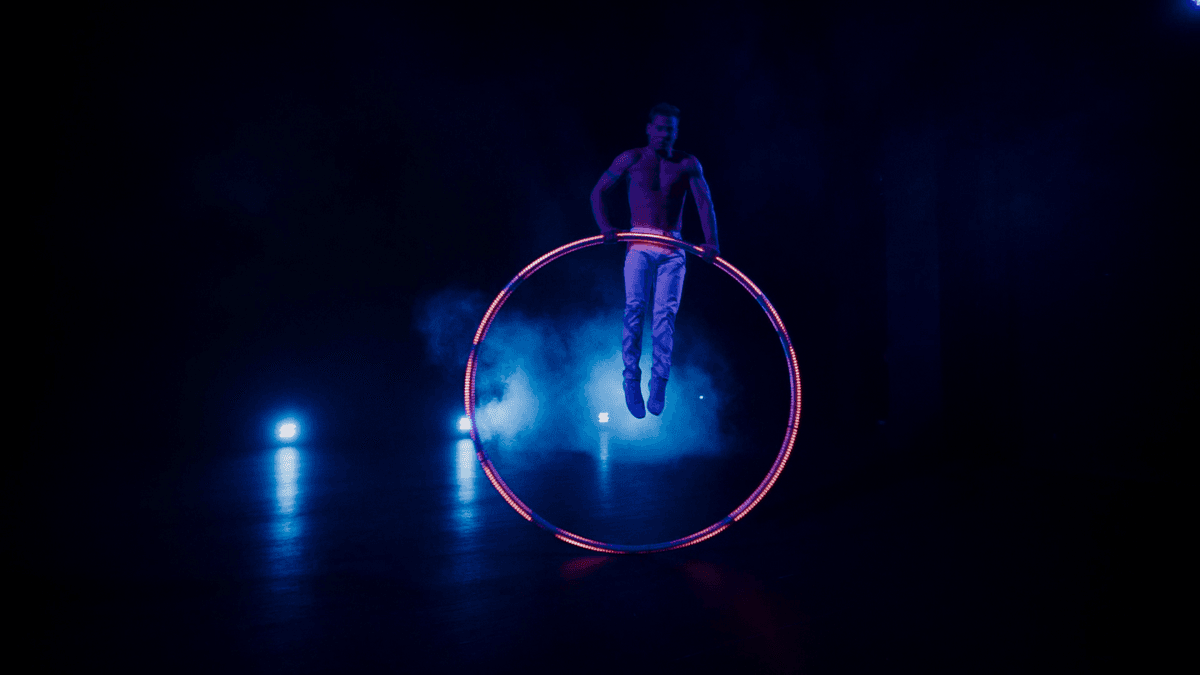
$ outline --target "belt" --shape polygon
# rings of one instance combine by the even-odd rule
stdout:
[[[657,234],[677,239],[681,239],[682,230],[669,230],[648,226],[631,226],[631,232],[635,232]]]

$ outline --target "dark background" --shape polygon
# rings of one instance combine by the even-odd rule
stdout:
[[[412,438],[435,433],[415,428],[458,404],[460,375],[430,361],[413,313],[447,287],[493,294],[525,263],[552,246],[595,233],[587,195],[617,153],[643,143],[644,113],[661,100],[683,109],[678,146],[702,159],[718,212],[723,253],[759,284],[783,314],[798,346],[806,394],[796,477],[785,478],[754,516],[787,528],[931,471],[963,491],[1035,494],[1002,518],[1012,531],[1033,531],[1009,554],[1037,559],[1045,546],[1060,577],[1078,585],[1078,666],[1094,670],[1163,658],[1180,633],[1162,611],[1179,603],[1186,468],[1196,376],[1194,266],[1199,8],[1184,0],[1148,2],[954,3],[812,3],[781,9],[750,3],[519,10],[497,6],[435,10],[368,5],[101,7],[41,14],[28,26],[39,45],[21,67],[17,169],[10,198],[28,216],[29,246],[11,245],[17,335],[18,443],[10,446],[8,554],[41,597],[29,623],[45,645],[87,644],[91,624],[62,623],[98,592],[119,624],[125,607],[105,580],[135,575],[131,556],[169,566],[183,554],[172,530],[177,480],[209,462],[265,442],[270,416],[283,405],[318,410],[309,433],[320,443],[367,449],[393,442],[398,408]],[[842,670],[820,645],[855,643],[854,630],[836,623],[805,638],[810,670]],[[722,349],[737,350],[739,334],[721,325],[720,305],[689,297]],[[1035,615],[1058,581],[1046,581],[1046,595],[1031,589],[1022,610]],[[1038,670],[1037,647],[1027,646],[1007,665]],[[688,207],[684,237],[700,239],[694,208]]]

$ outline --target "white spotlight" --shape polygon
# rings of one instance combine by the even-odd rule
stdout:
[[[298,436],[299,430],[298,424],[292,418],[279,422],[276,428],[276,435],[279,440],[288,441],[294,440]]]
[[[600,412],[598,416],[600,423],[609,423],[609,413],[605,412]]]
[[[458,422],[458,430],[461,432],[470,432],[471,428],[471,422],[469,417],[463,416]]]

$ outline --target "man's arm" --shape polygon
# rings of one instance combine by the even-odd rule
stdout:
[[[611,232],[615,235],[616,228],[611,225],[603,199],[603,194],[619,183],[623,173],[637,161],[637,154],[635,150],[629,150],[618,156],[600,178],[591,194],[591,201],[594,218],[602,234],[609,236]]]
[[[693,166],[689,169],[690,179],[690,187],[696,203],[702,228],[706,242],[704,248],[711,253],[704,258],[709,259],[719,254],[719,244],[716,218],[709,187],[704,177],[700,163],[693,157],[691,161]]]

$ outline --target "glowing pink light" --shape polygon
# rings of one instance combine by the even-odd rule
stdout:
[[[595,541],[561,529],[538,516],[515,495],[499,475],[488,456],[477,433],[475,422],[475,383],[478,366],[478,351],[499,310],[519,285],[548,263],[575,251],[605,243],[603,237],[598,235],[563,245],[537,258],[518,273],[490,304],[475,334],[472,350],[468,358],[464,386],[464,403],[477,456],[489,480],[505,501],[525,519],[549,531],[558,539],[584,549],[606,553],[646,553],[673,550],[701,542],[715,536],[743,517],[759,503],[775,483],[788,461],[796,439],[801,415],[801,378],[795,350],[779,314],[763,293],[746,275],[719,256],[711,263],[735,279],[760,304],[779,336],[787,358],[791,398],[791,405],[783,443],[770,470],[751,495],[724,519],[698,532],[672,541],[643,545],[621,545]],[[617,240],[664,244],[702,257],[703,250],[698,246],[668,237],[648,233],[618,232]]]

